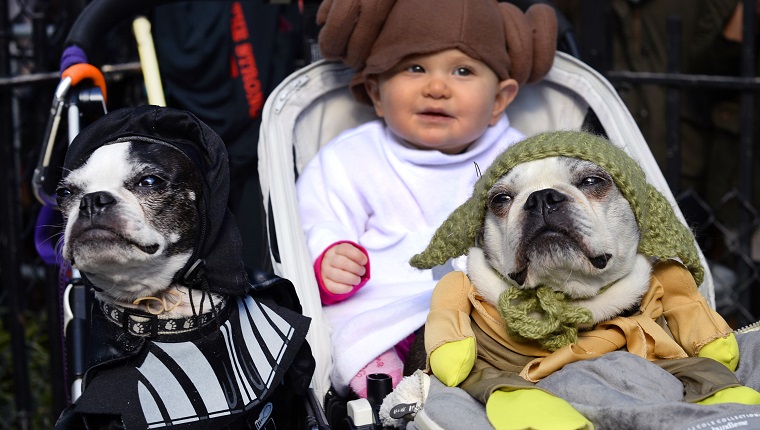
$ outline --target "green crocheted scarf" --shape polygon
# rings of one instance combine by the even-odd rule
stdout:
[[[448,259],[464,255],[475,242],[476,237],[483,225],[487,211],[487,194],[494,183],[519,164],[530,161],[555,156],[562,156],[586,160],[594,163],[605,169],[610,174],[623,195],[630,204],[639,226],[641,237],[638,248],[639,253],[662,260],[677,258],[689,269],[698,285],[702,283],[704,272],[692,233],[677,217],[671,205],[663,195],[647,182],[645,174],[639,165],[619,147],[599,136],[579,131],[555,131],[535,135],[515,144],[500,155],[477,182],[472,196],[452,213],[437,230],[426,249],[412,258],[409,264],[418,268],[430,268],[445,263]]]
[[[577,341],[578,329],[580,325],[590,325],[594,322],[591,312],[587,309],[571,304],[565,294],[554,291],[550,288],[541,286],[535,289],[526,290],[510,287],[500,295],[497,308],[506,324],[506,330],[509,335],[519,341],[537,341],[543,348],[553,351]]]

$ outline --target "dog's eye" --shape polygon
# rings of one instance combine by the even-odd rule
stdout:
[[[72,193],[70,189],[65,187],[60,187],[56,189],[56,193],[57,197],[62,199],[67,197],[71,195]]]
[[[603,178],[596,176],[590,176],[581,180],[580,185],[581,186],[593,186],[604,182],[605,181]]]
[[[508,194],[504,193],[500,193],[495,195],[491,198],[491,204],[502,205],[510,203],[513,197]]]
[[[163,183],[165,181],[160,178],[156,176],[149,175],[142,178],[140,180],[137,184],[138,187],[149,188],[155,187]]]

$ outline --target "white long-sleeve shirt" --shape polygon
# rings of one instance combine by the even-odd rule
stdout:
[[[324,312],[332,327],[333,367],[331,382],[340,393],[345,392],[349,382],[367,363],[423,325],[428,312],[431,293],[436,282],[448,269],[418,270],[407,264],[412,256],[424,250],[436,230],[454,209],[471,195],[479,171],[485,170],[500,153],[513,143],[525,137],[511,126],[505,115],[497,124],[491,127],[463,153],[451,155],[435,150],[422,150],[412,147],[393,134],[381,120],[373,121],[342,133],[322,148],[304,169],[297,182],[300,213],[313,263],[331,244],[346,240],[361,244],[368,252],[371,268],[371,280],[353,296],[342,302],[324,307]]]

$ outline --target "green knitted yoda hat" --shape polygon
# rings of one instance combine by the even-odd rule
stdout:
[[[589,133],[577,131],[555,131],[535,135],[515,144],[498,157],[477,182],[471,197],[454,211],[437,230],[426,249],[412,258],[410,263],[413,267],[424,269],[445,263],[448,259],[464,255],[475,242],[476,237],[484,223],[487,210],[487,195],[494,183],[518,164],[547,157],[562,156],[581,159],[595,163],[607,171],[631,206],[641,232],[638,250],[641,254],[662,259],[678,258],[691,272],[698,286],[702,283],[704,273],[692,233],[677,217],[671,205],[662,194],[646,181],[645,173],[637,163],[620,148],[601,137]]]

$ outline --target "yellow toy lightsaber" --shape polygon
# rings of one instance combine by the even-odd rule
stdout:
[[[149,20],[143,16],[138,16],[133,22],[133,31],[137,42],[138,52],[143,73],[146,91],[149,104],[161,106],[166,106],[156,54],[151,31],[151,24]]]

